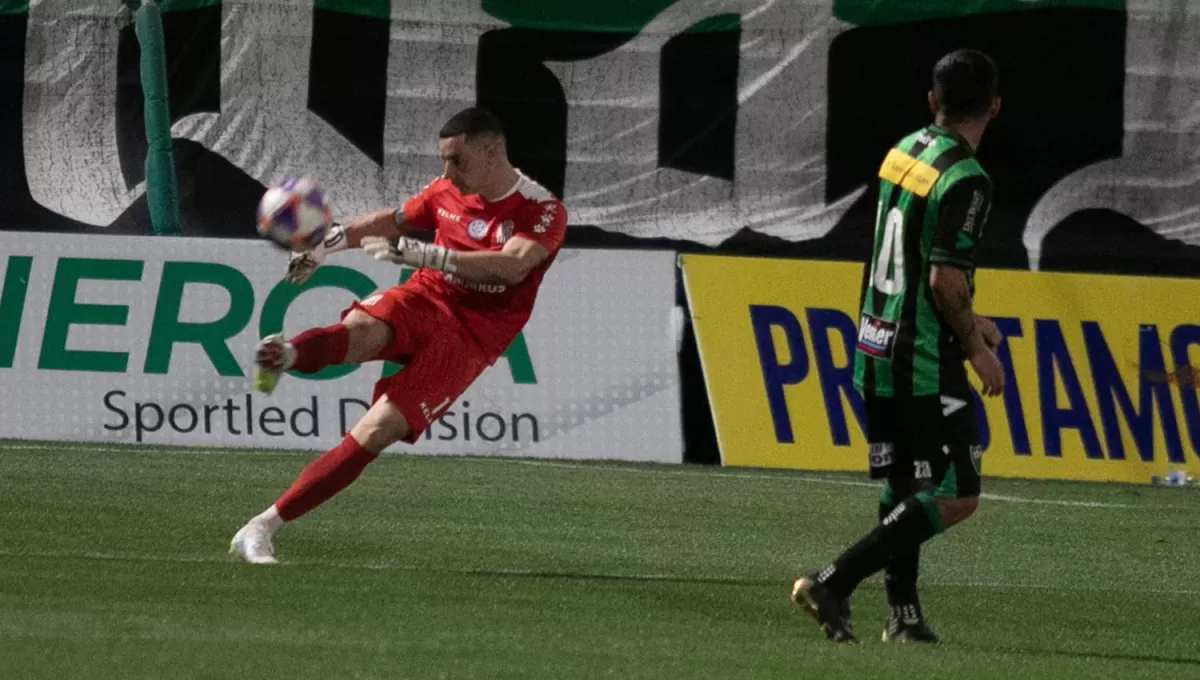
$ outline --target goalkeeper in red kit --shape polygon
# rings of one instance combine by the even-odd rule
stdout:
[[[286,341],[280,334],[263,338],[256,351],[254,384],[260,391],[271,392],[283,372],[313,373],[331,365],[390,360],[406,364],[401,371],[376,383],[372,405],[338,445],[311,462],[273,504],[242,527],[232,539],[231,550],[250,563],[275,563],[273,536],[280,527],[312,510],[352,483],[381,451],[398,441],[411,443],[504,352],[530,317],[539,286],[564,239],[567,215],[563,204],[547,190],[512,166],[508,159],[503,128],[498,119],[485,109],[469,108],[452,117],[440,130],[438,146],[445,172],[399,208],[368,213],[332,229],[323,243],[312,251],[291,255],[286,280],[302,284],[330,253],[359,246],[375,258],[413,267],[417,270],[404,284],[374,293],[343,312],[340,324],[308,330]],[[434,230],[431,245],[405,236],[411,230]]]

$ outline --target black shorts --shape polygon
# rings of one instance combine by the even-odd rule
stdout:
[[[915,478],[922,489],[936,496],[960,498],[978,496],[980,492],[980,460],[982,456],[974,403],[970,395],[936,395],[913,397],[865,397],[865,404],[870,478],[875,479],[903,476]]]

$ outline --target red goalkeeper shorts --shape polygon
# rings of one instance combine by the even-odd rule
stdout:
[[[428,291],[418,286],[400,285],[375,293],[354,303],[342,313],[343,319],[352,309],[358,309],[390,325],[393,331],[393,340],[375,358],[404,364],[400,372],[376,382],[373,403],[386,394],[389,400],[404,416],[410,429],[406,442],[413,443],[475,380],[489,365],[485,354],[463,324],[445,308],[434,302]]]

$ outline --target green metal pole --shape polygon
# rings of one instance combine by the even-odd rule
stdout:
[[[165,49],[161,11],[153,0],[145,0],[135,14],[135,29],[141,49],[141,78],[144,94],[144,117],[148,148],[145,164],[146,189],[149,211],[155,235],[177,235],[181,233],[177,182],[173,161],[170,115],[169,111]]]

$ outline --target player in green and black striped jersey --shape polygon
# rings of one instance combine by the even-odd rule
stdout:
[[[993,60],[978,51],[960,50],[944,56],[934,67],[933,89],[928,96],[935,123],[904,138],[888,152],[879,169],[879,200],[872,254],[865,268],[855,361],[854,384],[864,395],[870,477],[889,480],[878,509],[880,525],[822,570],[794,581],[792,597],[816,618],[829,638],[843,643],[856,641],[849,627],[848,599],[860,581],[883,568],[890,610],[883,641],[937,642],[922,614],[916,589],[920,544],[974,513],[980,492],[979,443],[973,399],[964,362],[971,363],[988,397],[1003,390],[1004,373],[995,351],[1002,337],[993,323],[973,312],[975,256],[990,209],[993,184],[974,156],[988,122],[999,113],[998,76]]]
[[[948,265],[964,271],[969,295],[973,295],[976,251],[990,207],[992,189],[990,179],[975,158],[971,144],[950,129],[935,123],[905,138],[890,151],[881,166],[878,211],[873,252],[865,271],[854,377],[855,386],[866,396],[894,397],[933,396],[948,393],[963,394],[967,389],[963,347],[950,324],[941,317],[930,279],[932,265]]]

